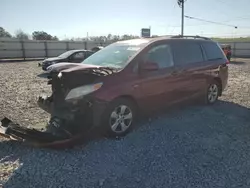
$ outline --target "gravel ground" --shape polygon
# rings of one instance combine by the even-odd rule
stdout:
[[[184,109],[164,114],[150,121],[146,121],[134,131],[121,140],[102,139],[90,142],[87,146],[81,146],[71,150],[59,151],[31,148],[1,139],[0,146],[0,186],[13,188],[32,187],[129,187],[151,188],[156,187],[186,188],[228,187],[250,187],[250,59],[238,59],[230,65],[230,75],[228,87],[220,101],[214,106],[199,106],[185,107]],[[36,106],[36,96],[42,92],[47,93],[51,90],[46,84],[45,80],[36,76],[41,72],[36,62],[24,62],[20,63],[0,63],[0,91],[1,95],[0,102],[0,116],[5,115],[24,125],[30,125],[41,126],[47,121],[48,115]]]

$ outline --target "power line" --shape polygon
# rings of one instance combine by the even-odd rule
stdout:
[[[197,20],[209,23],[217,24],[218,25],[222,25],[226,26],[233,27],[236,29],[238,28],[238,26],[226,24],[218,22],[211,21],[199,18],[189,16],[185,15],[186,18],[191,19]]]
[[[168,27],[167,28],[171,27],[175,27],[176,28],[181,27],[181,25],[173,25],[167,24],[169,25],[165,25],[161,24],[163,25],[154,25],[157,27],[166,27],[164,28]],[[197,24],[185,25],[185,27],[189,27],[198,26],[207,25],[210,23],[204,23],[200,24]]]
[[[227,26],[232,27],[234,27],[236,29],[240,28],[241,29],[250,29],[250,27],[248,26],[238,26],[226,24],[220,22],[216,22],[203,19],[194,17],[188,16],[185,15],[186,18],[197,20],[205,22],[214,24]]]

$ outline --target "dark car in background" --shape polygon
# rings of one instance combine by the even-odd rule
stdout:
[[[60,72],[61,71],[65,69],[71,68],[77,66],[81,66],[82,62],[81,63],[77,62],[79,63],[65,62],[61,62],[57,64],[53,64],[47,67],[46,72],[47,70],[47,73],[51,74],[55,74]],[[97,52],[104,48],[105,47],[99,46],[95,46],[97,47],[93,47],[92,50],[91,48],[92,54]]]
[[[48,58],[44,60],[43,61],[38,63],[38,66],[41,66],[44,71],[46,71],[49,66],[55,64],[62,62],[80,63],[81,62],[88,57],[94,53],[94,51],[90,50],[78,49],[80,50],[71,50],[64,53],[56,57]]]
[[[104,48],[103,46],[95,46],[97,47],[93,47],[91,50],[91,51],[96,52]]]

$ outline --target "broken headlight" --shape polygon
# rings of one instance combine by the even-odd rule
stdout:
[[[65,100],[76,99],[80,98],[97,90],[100,89],[103,84],[104,83],[94,83],[96,84],[87,85],[78,87],[71,90],[70,91],[67,95],[65,99]]]

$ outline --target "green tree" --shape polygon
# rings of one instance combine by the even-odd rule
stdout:
[[[6,31],[3,27],[0,27],[0,37],[12,38],[10,37],[12,37],[10,33]]]
[[[48,32],[40,31],[34,31],[32,34],[33,41],[34,40],[57,40],[59,39],[55,36],[53,36],[47,33]]]
[[[113,38],[112,34],[108,34],[107,39],[107,40],[111,41],[109,40],[112,40],[112,36]]]
[[[54,36],[50,39],[53,40],[58,41],[59,40],[57,36]]]

